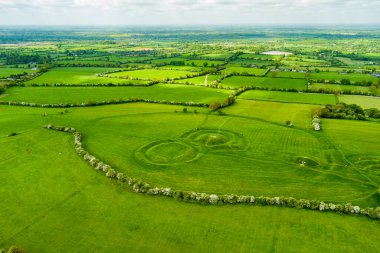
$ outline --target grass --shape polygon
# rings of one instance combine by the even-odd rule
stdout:
[[[181,128],[195,124],[199,115],[173,115],[177,123],[168,127],[171,123],[165,115],[180,107],[163,105],[150,105],[141,103],[133,105],[122,105],[93,108],[75,108],[65,115],[60,115],[58,109],[51,109],[12,107],[1,106],[3,125],[8,129],[0,128],[0,136],[12,129],[22,133],[14,137],[0,137],[0,178],[3,210],[0,214],[1,225],[0,230],[0,247],[7,247],[13,244],[21,245],[30,252],[161,252],[232,252],[239,248],[239,252],[252,252],[252,248],[258,251],[269,252],[274,249],[278,251],[288,251],[291,247],[298,251],[317,252],[333,248],[335,252],[359,251],[376,252],[380,246],[377,239],[379,237],[378,222],[364,217],[360,218],[312,211],[272,207],[232,206],[205,206],[194,204],[179,203],[172,199],[137,194],[123,188],[97,173],[79,157],[75,154],[72,135],[45,130],[40,126],[49,122],[59,124],[72,124],[85,133],[86,146],[93,151],[99,151],[98,146],[108,146],[110,150],[125,148],[122,156],[129,156],[130,148],[123,147],[131,143],[128,139],[147,141],[151,138],[145,135],[151,131],[140,126],[150,124],[152,118],[144,118],[141,114],[152,115],[155,123],[152,127],[160,125],[155,131],[158,137],[172,135],[169,131],[182,132]],[[162,174],[184,173],[187,169],[178,167],[172,169],[166,168],[161,172],[156,168],[151,172],[157,175]],[[226,121],[225,117],[212,116],[207,124]],[[108,140],[104,138],[96,139],[96,135],[118,137],[120,141]],[[211,174],[219,178],[222,173],[214,170]],[[42,117],[42,113],[47,113],[48,117]],[[128,170],[133,169],[131,164]],[[112,120],[117,112],[117,117]]]
[[[369,87],[367,86],[363,86],[347,85],[333,84],[329,84],[313,83],[312,86],[312,90],[316,90],[317,91],[320,89],[335,91],[352,91],[356,92],[356,91],[365,93],[369,93]]]
[[[378,97],[363,96],[353,95],[340,95],[339,97],[339,101],[348,104],[356,104],[366,109],[371,108],[375,108],[380,109],[380,98]]]
[[[273,77],[290,78],[295,78],[304,79],[309,75],[306,73],[290,71],[273,71],[267,74],[268,77]]]
[[[348,79],[352,82],[369,81],[375,81],[379,78],[377,78],[369,74],[353,73],[344,74],[336,72],[322,72],[318,73],[311,73],[310,78],[316,80],[322,80],[320,79],[329,80],[334,80],[339,81],[343,79]]]
[[[246,87],[256,87],[272,89],[288,89],[305,90],[307,87],[306,80],[295,79],[283,78],[276,78],[258,77],[236,76],[231,76],[233,77],[226,78],[221,82],[222,86],[227,87],[233,88]]]
[[[26,85],[37,84],[35,85],[48,84],[52,85],[55,84],[69,84],[73,85],[88,84],[107,84],[111,83],[116,84],[125,84],[132,83],[137,85],[146,83],[148,82],[133,80],[134,81],[123,79],[116,78],[100,77],[96,74],[118,70],[114,68],[83,67],[65,67],[63,68],[56,68],[52,69],[40,76],[36,78],[29,81],[25,82]]]
[[[268,70],[264,69],[252,68],[243,67],[231,66],[227,66],[226,70],[223,71],[227,74],[234,73],[247,73],[252,75],[261,76]]]
[[[240,99],[261,100],[272,101],[292,103],[318,104],[335,104],[336,102],[335,95],[329,94],[324,94],[304,93],[284,92],[272,91],[250,90],[245,92],[239,96]]]
[[[174,82],[179,83],[191,83],[197,85],[203,85],[205,84],[206,76],[200,76],[196,77],[177,80]],[[214,81],[221,78],[221,76],[219,75],[208,75],[207,80],[207,84],[209,85]]]
[[[26,73],[30,73],[37,72],[30,69],[19,68],[15,68],[1,67],[0,70],[0,79],[10,77],[8,76],[22,74]]]
[[[196,73],[190,71],[180,70],[158,69],[142,69],[144,70],[127,71],[114,73],[110,75],[116,77],[123,77],[138,78],[150,80],[161,80],[175,78],[185,78],[189,75],[193,75]]]
[[[252,248],[259,251],[269,252],[274,248],[279,251],[286,251],[291,247],[301,251],[316,252],[333,248],[335,252],[345,252],[349,250],[363,250],[367,252],[375,252],[378,247],[378,222],[362,218],[272,207],[227,206],[217,207],[178,203],[171,199],[159,198],[141,195],[127,191],[109,181],[95,172],[78,157],[74,153],[70,136],[56,133],[50,133],[45,130],[36,130],[15,138],[1,139],[1,191],[9,193],[2,196],[3,210],[0,214],[2,225],[0,229],[0,246],[9,246],[13,244],[20,244],[30,252],[142,252],[231,252],[239,248],[239,252],[251,252]],[[8,155],[18,152],[17,163],[9,168],[9,161],[17,161]],[[18,143],[29,143],[28,149],[19,150]],[[34,160],[31,164],[29,159],[33,151]]]
[[[212,89],[203,87],[179,85],[173,84],[168,85],[164,84],[160,84],[148,87],[14,87],[7,90],[7,94],[3,95],[0,100],[5,101],[27,102],[40,103],[79,103],[91,101],[109,101],[115,99],[122,99],[137,98],[155,100],[162,100],[182,102],[209,103],[216,101],[220,101],[221,102],[228,97],[230,91]]]

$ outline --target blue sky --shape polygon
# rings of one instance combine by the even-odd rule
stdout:
[[[236,25],[240,24],[261,25],[323,25],[380,24],[380,0],[252,0],[138,0],[18,0],[0,0],[0,25],[153,25],[161,25],[172,24],[176,25],[187,24],[227,24]]]

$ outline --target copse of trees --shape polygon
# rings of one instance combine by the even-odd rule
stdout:
[[[370,118],[380,118],[380,112],[377,108],[365,109],[365,110],[361,107],[355,104],[351,104],[339,103],[335,105],[327,105],[316,112],[317,115],[322,118],[342,119],[359,120],[367,120]]]

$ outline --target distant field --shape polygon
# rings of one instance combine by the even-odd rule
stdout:
[[[329,94],[302,93],[286,92],[274,91],[249,90],[238,96],[241,99],[262,100],[293,103],[317,104],[336,104],[335,95]]]
[[[76,84],[80,85],[87,84],[106,84],[110,83],[117,84],[126,84],[130,83],[137,84],[144,84],[148,82],[132,80],[134,81],[129,80],[116,78],[101,77],[97,76],[97,74],[110,71],[118,70],[119,69],[109,68],[87,67],[66,67],[64,68],[56,68],[52,69],[38,77],[29,81],[25,82],[26,85],[36,84],[38,85],[43,84],[47,84],[51,85],[56,84],[70,84],[74,85]]]
[[[339,81],[343,79],[348,79],[352,82],[365,81],[375,81],[379,78],[374,77],[369,74],[353,73],[343,74],[335,72],[321,72],[319,73],[311,73],[310,78],[316,80],[324,79],[325,80],[334,80]]]
[[[340,95],[339,97],[339,101],[348,104],[355,104],[359,105],[364,108],[375,108],[380,109],[380,97],[363,96],[351,95]]]
[[[5,78],[6,78],[12,75],[16,75],[26,73],[30,73],[37,72],[30,69],[18,68],[13,68],[1,67],[0,70],[0,79]]]
[[[197,85],[203,85],[205,84],[206,76],[200,76],[196,77],[183,79],[175,80],[175,83],[187,83],[185,82],[191,83]],[[216,80],[221,78],[223,76],[219,75],[208,75],[207,80],[207,84],[212,84],[210,83]]]
[[[260,76],[264,74],[267,70],[265,69],[251,68],[243,67],[231,66],[227,66],[226,70],[222,71],[226,73],[226,74],[237,73],[243,74],[245,73],[253,75]]]
[[[305,79],[305,78],[310,75],[307,73],[298,72],[290,71],[278,71],[280,72],[274,71],[270,71],[267,76],[270,77],[279,77],[292,78],[296,78]]]
[[[240,76],[231,76],[233,77],[226,78],[221,82],[222,86],[233,88],[246,87],[258,87],[272,89],[290,89],[305,90],[307,87],[306,80],[295,79],[281,78],[254,77]]]
[[[150,80],[161,80],[173,78],[185,78],[188,76],[196,74],[195,72],[182,70],[178,70],[158,69],[144,69],[142,70],[126,71],[110,74],[110,76],[119,77],[125,77],[138,78]]]
[[[365,93],[368,93],[369,91],[369,87],[367,86],[363,86],[347,85],[333,84],[329,84],[313,83],[312,86],[312,90],[318,91],[320,89],[335,91],[346,91],[348,90],[353,91],[357,91]]]
[[[156,85],[149,87],[15,87],[7,90],[7,95],[0,97],[0,101],[16,101],[23,102],[46,103],[78,103],[92,101],[109,101],[113,99],[121,99],[136,98],[156,100],[164,100],[181,102],[210,103],[214,101],[222,101],[228,97],[229,91],[194,86],[178,85],[173,84],[169,85]]]

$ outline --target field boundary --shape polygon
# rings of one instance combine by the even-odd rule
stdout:
[[[140,193],[170,197],[183,202],[197,203],[207,205],[240,204],[266,206],[275,206],[304,209],[327,212],[332,212],[350,215],[362,216],[366,216],[373,219],[380,219],[380,207],[366,208],[363,209],[358,206],[354,206],[350,203],[343,204],[327,203],[317,200],[297,199],[290,197],[276,197],[258,196],[260,197],[233,194],[223,195],[210,194],[197,192],[188,192],[166,188],[152,187],[147,183],[127,176],[117,171],[109,165],[94,156],[84,149],[82,142],[82,135],[74,128],[59,126],[54,126],[49,124],[44,127],[51,130],[71,133],[74,137],[74,142],[76,153],[81,156],[86,161],[96,170],[102,172],[107,177],[111,179],[116,180],[122,184],[127,185],[135,192]]]

